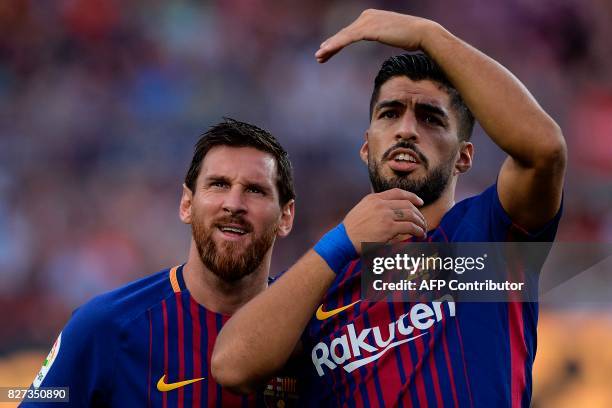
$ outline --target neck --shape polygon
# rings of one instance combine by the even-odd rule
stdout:
[[[267,287],[272,247],[269,249],[259,267],[250,274],[235,282],[228,282],[221,279],[206,267],[202,262],[193,239],[192,239],[187,263],[183,268],[183,274],[186,286],[195,301],[210,311],[227,315],[231,315],[243,305]]]
[[[432,230],[438,227],[444,215],[453,207],[455,203],[454,199],[456,183],[456,177],[453,177],[449,182],[448,186],[436,201],[425,206],[420,209],[427,222],[428,230]]]

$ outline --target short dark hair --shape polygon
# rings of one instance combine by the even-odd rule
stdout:
[[[450,82],[437,64],[427,55],[421,52],[416,53],[407,53],[391,57],[384,61],[374,81],[374,87],[370,102],[370,120],[371,120],[375,105],[377,103],[381,86],[390,79],[396,76],[405,76],[414,81],[426,80],[430,80],[437,83],[448,93],[451,102],[451,106],[457,114],[459,123],[458,136],[460,140],[470,140],[474,125],[474,119],[473,115],[462,99],[459,93]]]
[[[222,122],[212,126],[204,133],[196,144],[191,164],[185,177],[185,184],[191,191],[195,191],[196,181],[201,169],[202,162],[207,153],[214,147],[219,146],[242,147],[252,147],[263,152],[269,153],[275,158],[277,166],[277,178],[276,182],[281,206],[295,198],[292,170],[292,166],[287,153],[275,138],[269,132],[251,124],[224,117]]]

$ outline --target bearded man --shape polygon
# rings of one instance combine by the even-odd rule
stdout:
[[[264,406],[276,398],[290,399],[296,396],[290,392],[294,385],[290,380],[275,381],[291,389],[281,389],[282,395],[272,395],[279,390],[277,385],[246,396],[233,395],[216,383],[210,374],[210,360],[215,339],[222,326],[237,309],[268,286],[271,255],[276,237],[285,237],[291,232],[294,215],[294,190],[291,165],[286,152],[271,134],[247,123],[226,119],[208,130],[197,143],[191,165],[185,178],[179,212],[181,220],[192,227],[192,236],[187,263],[167,269],[95,298],[78,309],[60,334],[33,383],[33,388],[67,387],[68,403],[58,402],[58,406],[148,406]],[[25,401],[22,406],[35,406],[36,401]],[[46,400],[41,406],[50,406]]]
[[[516,77],[498,63],[431,20],[379,10],[365,10],[354,22],[323,42],[314,57],[323,63],[348,45],[363,40],[376,41],[410,52],[386,59],[376,77],[370,104],[370,121],[359,156],[368,166],[373,191],[351,210],[340,225],[328,233],[269,289],[259,294],[233,316],[218,337],[212,360],[213,374],[221,384],[246,393],[285,365],[294,350],[304,350],[303,404],[308,406],[389,407],[465,406],[500,407],[529,407],[531,396],[531,372],[535,355],[538,311],[537,302],[439,302],[377,302],[362,294],[361,242],[431,241],[436,243],[481,242],[553,242],[559,221],[567,150],[561,130]],[[455,203],[455,190],[459,177],[471,168],[475,146],[469,140],[475,120],[507,156],[494,183],[480,194]]]

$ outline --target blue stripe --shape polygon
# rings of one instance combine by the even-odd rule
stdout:
[[[168,375],[167,382],[175,382],[180,381],[178,377],[178,338],[176,312],[176,302],[174,294],[166,298],[167,313],[168,343]],[[178,402],[178,392],[167,392],[167,398],[168,406],[176,406]]]
[[[345,396],[344,401],[351,408],[355,407],[355,402],[353,397],[352,399],[352,395],[356,387],[356,381],[355,374],[350,374],[345,372],[343,368],[339,367],[337,370],[338,372],[336,376],[336,382],[341,388],[346,381],[348,395]],[[344,290],[343,300],[342,301],[343,305],[347,305],[351,303],[352,297],[352,290]],[[346,284],[351,284],[352,276],[347,278]],[[354,269],[358,269],[360,265],[356,265]],[[359,302],[356,306],[356,307],[360,306]],[[355,313],[355,309],[350,313]],[[352,289],[351,286],[348,286],[349,289]],[[347,274],[347,271],[343,272]]]
[[[507,331],[507,323],[505,337],[508,343],[490,344],[485,344],[481,340],[479,324],[475,319],[468,319],[475,313],[468,308],[477,308],[481,310],[490,309],[489,304],[463,303],[455,303],[457,322],[449,319],[449,329],[447,333],[447,342],[452,345],[456,345],[456,348],[450,350],[453,369],[457,395],[460,406],[470,406],[470,398],[468,386],[468,381],[478,382],[484,381],[472,389],[479,393],[471,397],[489,401],[496,401],[496,397],[490,395],[499,391],[489,384],[491,380],[496,377],[495,371],[510,369],[509,359],[505,357],[509,351],[509,337]],[[458,322],[461,331],[464,347],[468,344],[479,344],[481,349],[464,350],[465,357],[471,359],[472,367],[465,367],[460,348],[459,335],[457,328]],[[470,357],[470,353],[488,355],[500,355],[498,360]],[[483,349],[487,347],[495,347],[495,354]],[[475,326],[465,330],[464,321]],[[485,314],[480,319],[490,319],[494,318]],[[460,308],[465,319],[459,320]],[[509,394],[505,394],[504,400],[509,400]],[[482,372],[492,374],[483,377]],[[478,368],[477,363],[485,366]],[[472,340],[468,336],[473,336],[476,338]],[[469,378],[466,378],[466,371]],[[491,308],[495,304],[491,303]]]
[[[184,353],[185,362],[185,373],[186,379],[194,378],[193,355],[193,339],[192,318],[190,310],[190,305],[189,301],[190,297],[189,293],[183,292],[181,295],[181,299],[183,310]],[[193,386],[184,387],[184,400],[187,406],[188,402],[193,400]]]
[[[435,342],[436,346],[436,353],[434,353],[434,362],[437,368],[440,388],[444,406],[453,406],[454,402],[452,394],[452,389],[450,379],[450,375],[447,367],[444,353],[443,340],[444,333],[443,329],[443,325],[441,322],[437,324],[435,332],[436,336]],[[449,331],[449,323],[448,319],[450,319],[447,312],[443,312],[444,316],[443,319],[446,319],[446,331]],[[452,367],[452,360],[451,365]]]
[[[421,373],[425,387],[426,398],[429,404],[436,405],[436,398],[433,381],[433,374],[430,367],[429,362],[429,353],[432,351],[429,348],[430,335],[428,330],[424,330],[420,333],[427,333],[426,335],[416,340],[417,341],[421,341],[423,344],[422,365],[422,369]]]
[[[411,357],[410,376],[408,381],[410,382],[410,393],[412,405],[417,407],[420,406],[418,398],[417,389],[415,381],[416,375],[416,362],[418,361],[416,358],[416,352],[414,348],[414,341],[410,341],[408,344],[408,349]],[[409,314],[412,304],[413,303],[403,302],[404,314]],[[408,366],[408,362],[406,360],[405,364]]]
[[[217,395],[217,399],[216,404],[217,408],[222,408],[222,390],[220,385],[216,384]],[[217,313],[215,313],[215,317],[216,329],[217,333],[221,330],[222,326],[222,318],[221,314]]]
[[[186,284],[184,280],[183,271],[184,264],[178,267],[176,273],[177,282],[180,289],[180,291],[185,292],[187,291]]]
[[[377,362],[372,365],[372,376],[374,380],[376,394],[378,402],[378,406],[384,406],[384,402],[380,380],[378,375],[378,371]],[[366,313],[364,316],[364,321],[365,327],[372,327],[370,323],[368,314]],[[376,344],[373,335],[373,331],[369,332],[372,336],[372,344]]]
[[[406,384],[406,376],[402,361],[399,347],[395,347],[393,352],[397,363],[400,380],[401,384]],[[395,303],[388,303],[388,307],[391,321],[397,321],[399,318],[395,311]],[[403,406],[403,396],[398,395],[399,406]]]
[[[163,325],[161,305],[157,304],[155,307],[150,309],[150,314],[152,325],[152,340],[151,347],[152,351],[151,356],[151,395],[151,406],[153,407],[162,405],[162,393],[159,392],[156,387],[157,382],[163,374],[163,357],[164,353],[163,346]]]
[[[207,324],[206,315],[209,312],[203,308],[199,308],[199,316],[201,331],[201,352],[202,356],[201,360],[202,368],[201,368],[203,376],[207,377],[205,381],[202,382],[201,390],[202,394],[202,402],[203,406],[211,406],[210,396],[208,392],[208,381],[210,381],[210,373],[208,365],[207,357],[208,341],[208,328]]]

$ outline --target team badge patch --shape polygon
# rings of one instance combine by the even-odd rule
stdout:
[[[42,366],[40,370],[33,381],[33,385],[35,388],[39,388],[51,367],[57,356],[58,355],[61,343],[61,335],[62,335],[61,331],[58,337],[52,347],[49,353],[44,361]]]
[[[296,379],[288,377],[275,377],[268,383],[264,392],[264,400],[267,408],[289,408],[297,406],[298,398],[296,383]]]

